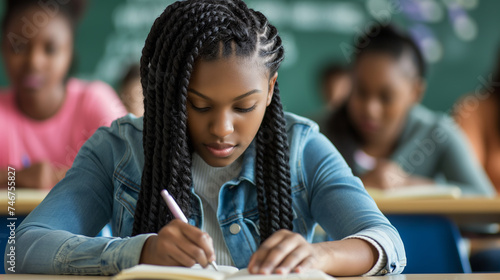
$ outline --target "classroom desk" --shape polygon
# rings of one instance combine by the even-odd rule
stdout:
[[[496,280],[500,279],[500,273],[498,274],[418,274],[398,275],[388,276],[366,277],[337,277],[338,279],[347,280]],[[0,279],[11,280],[111,280],[113,277],[81,276],[69,276],[47,275],[23,274],[18,275],[14,274],[15,275],[0,275]]]
[[[18,189],[17,189],[18,190],[14,191],[15,195],[14,211],[16,216],[25,216],[29,214],[45,197],[49,191],[47,190]],[[8,197],[8,193],[7,189],[2,189],[0,192],[0,216],[8,216],[8,206],[11,206],[7,203],[10,201]]]
[[[378,206],[384,214],[437,214],[449,217],[458,224],[475,223],[500,223],[500,197],[496,198],[471,198],[449,199],[387,199],[379,198],[375,199]]]
[[[471,222],[478,223],[500,223],[500,197],[490,199],[484,198],[437,199],[392,199],[376,198],[375,200],[381,211],[385,214],[437,214],[447,216],[454,220],[457,224],[463,224]],[[48,191],[20,189],[16,191],[15,215],[25,216],[37,206],[43,199],[47,195]],[[0,216],[4,215],[8,215],[8,201],[7,190],[0,190]]]

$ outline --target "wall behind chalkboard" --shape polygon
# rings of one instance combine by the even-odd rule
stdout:
[[[322,108],[317,85],[318,69],[328,61],[349,63],[355,36],[361,33],[372,23],[393,21],[411,32],[425,51],[430,64],[427,77],[428,87],[423,103],[434,110],[447,111],[458,97],[482,85],[482,80],[487,79],[493,69],[500,43],[500,16],[500,1],[488,0],[352,0],[247,0],[248,5],[263,12],[279,30],[285,43],[286,59],[279,73],[279,80],[285,109],[299,114],[310,115]],[[88,11],[78,30],[76,45],[77,55],[77,66],[74,75],[81,78],[103,80],[117,88],[127,66],[139,60],[144,41],[154,20],[172,0],[89,0]],[[8,83],[3,67],[0,71],[0,86],[5,87]],[[3,15],[4,8],[2,4],[0,11]]]

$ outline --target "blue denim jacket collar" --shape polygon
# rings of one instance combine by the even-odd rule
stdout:
[[[254,168],[255,164],[255,156],[256,152],[255,147],[255,141],[253,141],[246,150],[243,155],[244,156],[243,160],[242,167],[239,177],[239,181],[246,180],[255,185],[255,172]],[[234,182],[236,184],[240,182]]]

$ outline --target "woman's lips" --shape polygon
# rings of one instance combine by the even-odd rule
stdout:
[[[22,83],[25,88],[32,89],[38,89],[42,87],[44,82],[44,79],[42,75],[28,75],[23,78]]]
[[[378,123],[371,121],[362,121],[360,125],[362,130],[363,130],[367,132],[372,133],[378,131],[380,126],[379,127]]]
[[[220,144],[218,143],[214,143],[212,144],[207,144],[205,145],[207,149],[210,153],[216,157],[224,158],[229,156],[233,153],[235,146],[236,145],[224,143]]]

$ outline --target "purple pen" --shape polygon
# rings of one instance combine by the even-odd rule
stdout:
[[[168,207],[174,216],[175,218],[179,219],[185,223],[188,223],[188,221],[184,214],[178,205],[173,198],[168,192],[165,188],[161,191],[161,195],[164,199]],[[217,271],[219,271],[215,261],[212,261],[211,264],[213,268]]]

